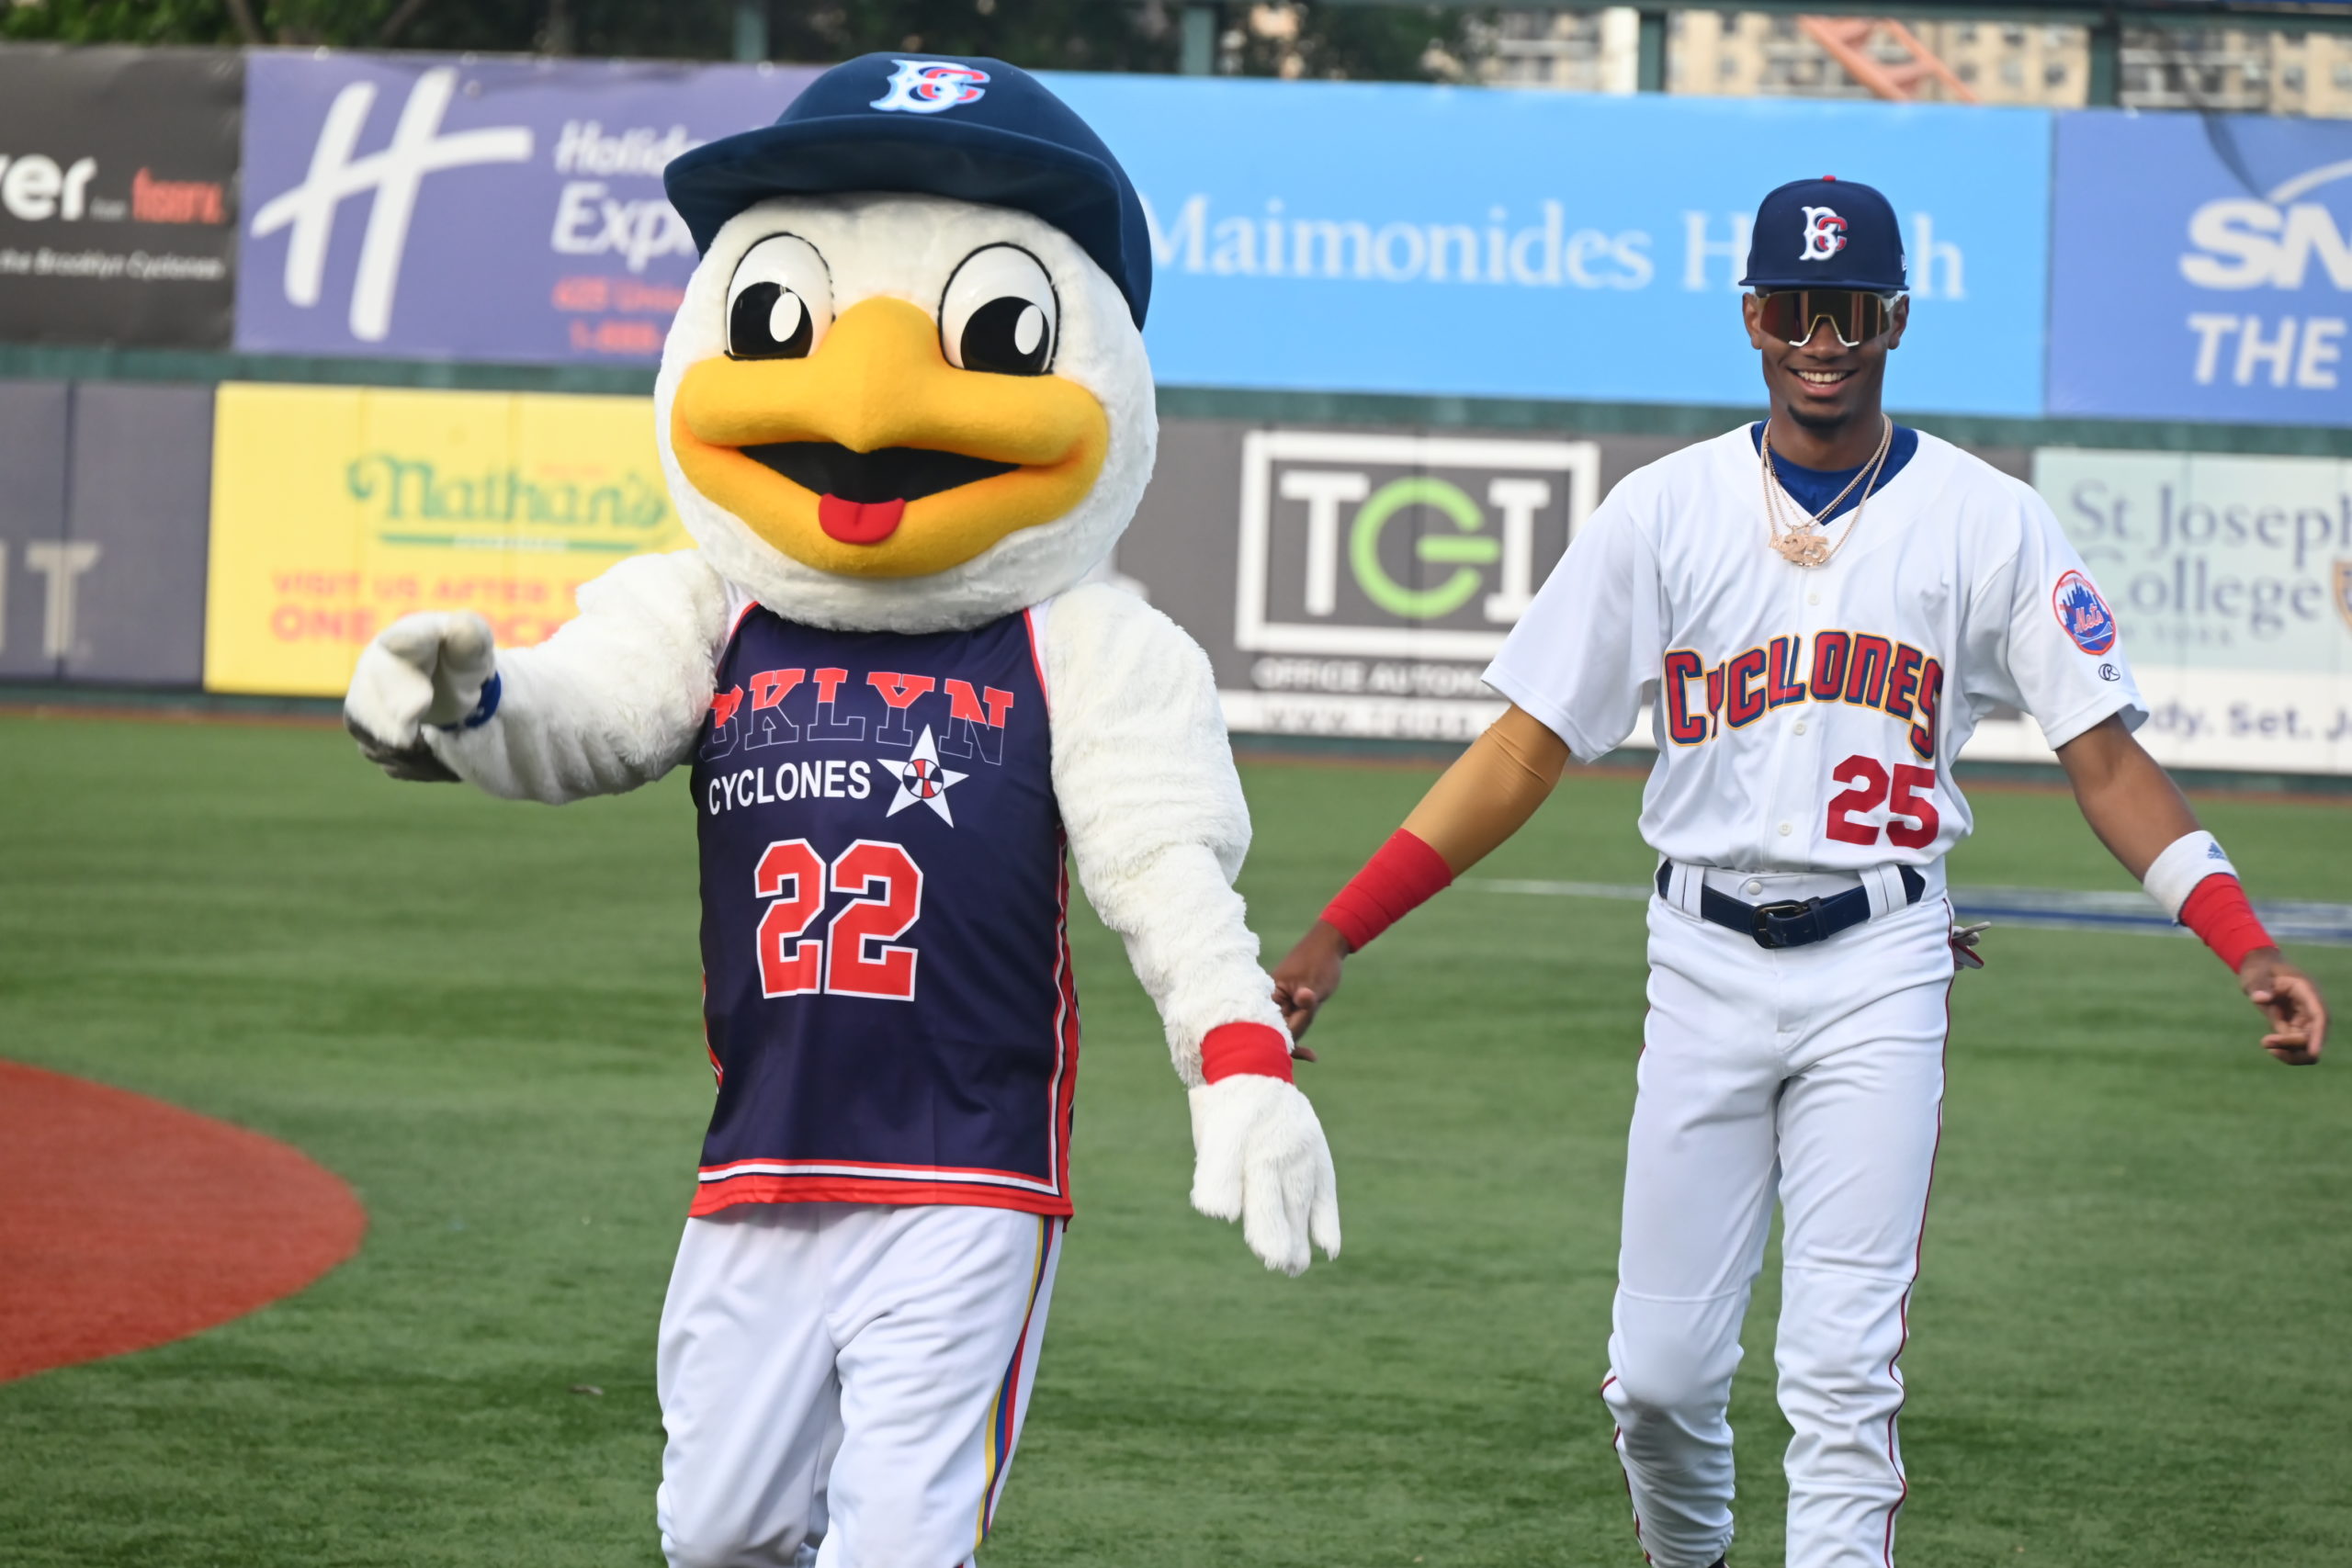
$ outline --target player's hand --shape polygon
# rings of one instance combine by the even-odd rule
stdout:
[[[1345,940],[1332,924],[1318,919],[1272,972],[1275,1001],[1295,1041],[1301,1039],[1320,1008],[1336,992],[1342,979],[1342,962],[1349,950]],[[1301,1048],[1294,1053],[1298,1058],[1312,1062],[1317,1059],[1313,1052]]]
[[[1241,1221],[1245,1241],[1268,1268],[1295,1276],[1309,1267],[1312,1243],[1335,1258],[1341,1244],[1335,1173],[1326,1138],[1309,1101],[1293,1084],[1273,1077],[1240,1073],[1189,1091],[1196,1163],[1191,1200],[1195,1210],[1213,1218]]]
[[[488,622],[473,612],[426,612],[402,616],[385,630],[361,652],[345,704],[345,723],[365,756],[396,779],[451,783],[457,775],[431,751],[423,733],[424,725],[456,726],[473,713],[495,668],[494,638]]]
[[[2315,984],[2274,947],[2265,947],[2249,953],[2238,972],[2239,984],[2250,1000],[2268,1017],[2274,1028],[2262,1041],[2263,1047],[2281,1063],[2296,1066],[2312,1065],[2321,1057],[2328,1021],[2324,1002]]]

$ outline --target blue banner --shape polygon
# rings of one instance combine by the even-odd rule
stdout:
[[[2040,110],[1579,94],[1383,85],[1057,74],[1050,84],[1102,133],[1144,193],[1154,224],[1157,273],[1148,341],[1163,384],[1652,402],[1758,404],[1762,388],[1736,301],[1752,215],[1764,192],[1790,178],[1832,174],[1881,187],[1905,224],[1914,292],[1912,328],[1890,370],[1889,402],[1897,409],[2030,416],[2041,413],[2052,116]]]
[[[2352,423],[2352,344],[2346,342],[2347,291],[2352,280],[2352,124],[2332,121],[2092,111],[2061,116],[2057,140],[2048,404],[2051,414],[2306,424]]]
[[[249,55],[243,135],[243,238],[238,276],[235,346],[248,352],[492,361],[654,363],[696,256],[685,226],[664,197],[659,175],[668,160],[699,142],[773,120],[817,72],[816,67],[713,66],[260,51]]]

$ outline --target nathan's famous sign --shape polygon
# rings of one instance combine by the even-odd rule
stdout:
[[[222,386],[217,403],[205,678],[210,690],[330,695],[343,691],[359,650],[389,622],[413,610],[469,608],[485,615],[504,647],[538,643],[576,612],[575,590],[624,556],[688,544],[666,497],[647,401],[640,399],[245,385]]]

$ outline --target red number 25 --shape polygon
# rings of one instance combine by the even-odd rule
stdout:
[[[1937,781],[1934,769],[1899,763],[1891,771],[1872,758],[1858,754],[1842,761],[1833,769],[1832,782],[1846,787],[1829,802],[1826,829],[1828,839],[1863,846],[1879,843],[1883,829],[1876,821],[1857,820],[1852,814],[1875,811],[1884,806],[1890,817],[1883,829],[1887,840],[1897,846],[1915,849],[1931,847],[1939,833],[1940,818],[1928,795]]]

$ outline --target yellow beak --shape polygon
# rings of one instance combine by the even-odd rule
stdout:
[[[841,314],[814,352],[803,359],[707,359],[685,371],[673,404],[671,440],[688,481],[783,553],[817,570],[845,575],[905,578],[935,573],[974,558],[1011,532],[1064,516],[1091,490],[1108,450],[1108,414],[1092,393],[1066,378],[966,371],[945,361],[933,317],[905,300],[874,297]]]

